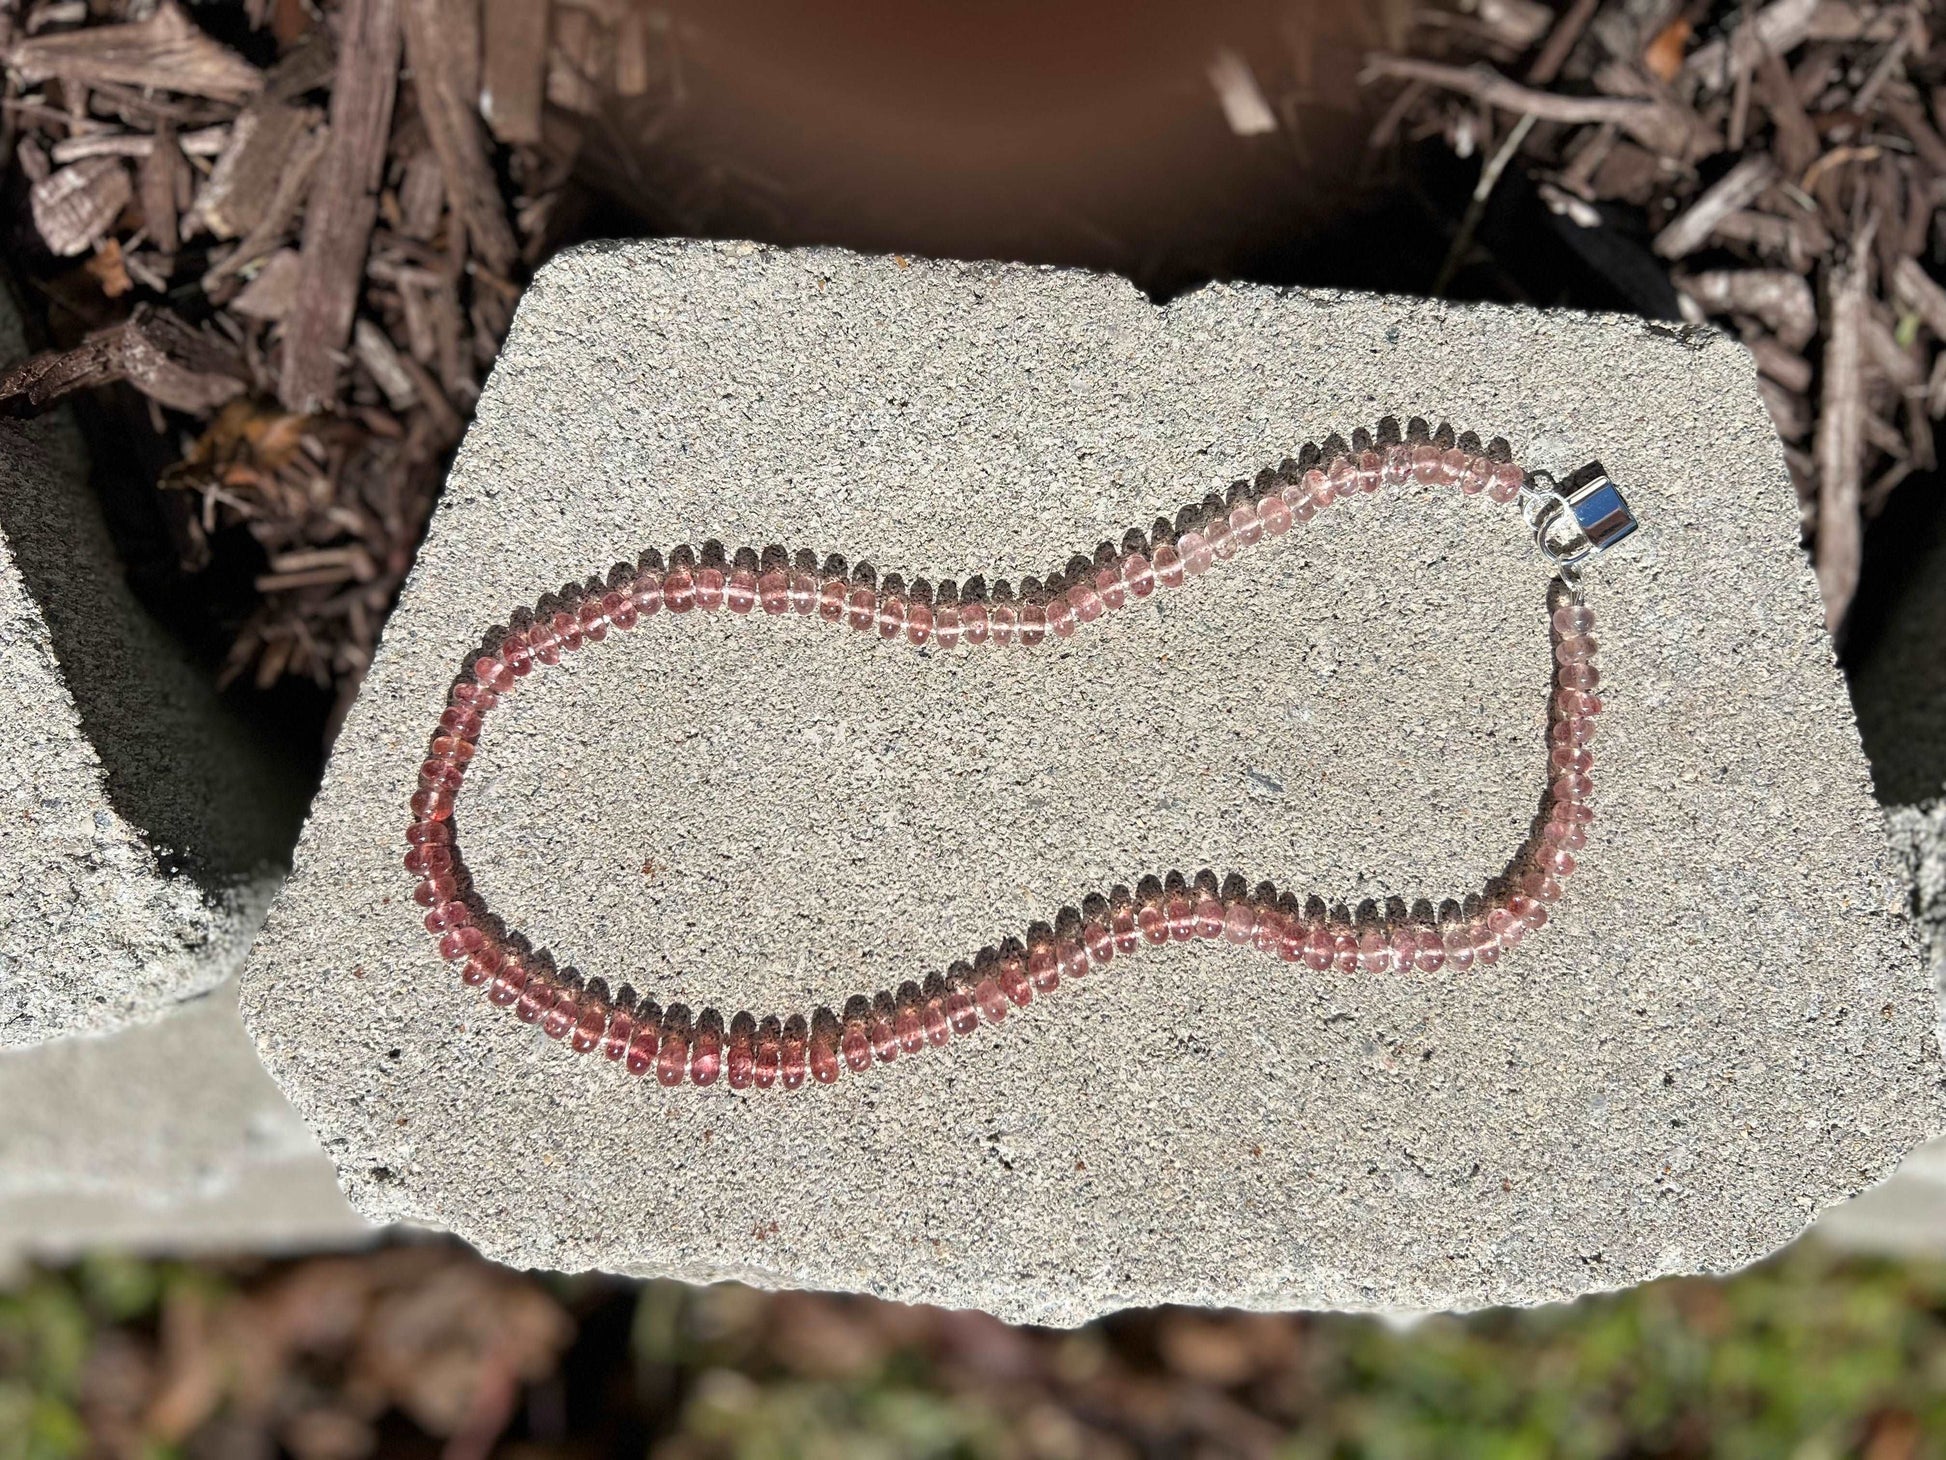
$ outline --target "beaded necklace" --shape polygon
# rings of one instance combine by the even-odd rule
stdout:
[[[1310,969],[1428,974],[1492,964],[1547,923],[1594,819],[1591,744],[1601,706],[1592,614],[1578,588],[1581,571],[1637,526],[1621,494],[1594,463],[1564,483],[1514,465],[1506,442],[1386,418],[1376,429],[1332,438],[1258,474],[1038,580],[930,584],[777,547],[678,546],[666,561],[654,550],[571,592],[548,596],[491,631],[456,679],[419,771],[404,860],[441,958],[457,965],[463,982],[549,1036],[665,1084],[794,1090],[943,1046],[1144,948],[1216,939]],[[1042,644],[1049,634],[1064,639],[1159,590],[1180,590],[1214,567],[1358,495],[1411,486],[1444,487],[1519,507],[1538,549],[1555,569],[1546,600],[1552,655],[1548,788],[1533,829],[1502,873],[1475,894],[1401,917],[1363,917],[1266,882],[1174,871],[1090,894],[1055,917],[897,989],[855,993],[836,1012],[698,1014],[560,967],[489,910],[472,885],[452,817],[488,713],[531,674],[665,612],[806,617],[939,652]]]

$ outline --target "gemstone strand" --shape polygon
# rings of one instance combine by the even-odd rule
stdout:
[[[1175,589],[1339,502],[1386,487],[1448,487],[1504,504],[1518,498],[1525,478],[1505,447],[1414,419],[1403,431],[1389,418],[1376,430],[1328,440],[1257,476],[1037,580],[929,584],[802,552],[680,545],[665,560],[653,551],[570,594],[551,596],[492,632],[453,684],[420,766],[403,857],[428,932],[464,982],[542,1033],[660,1084],[796,1090],[944,1046],[1145,949],[1192,941],[1223,942],[1316,971],[1427,974],[1490,966],[1549,921],[1594,821],[1591,743],[1602,707],[1593,614],[1577,591],[1557,582],[1550,594],[1549,783],[1534,830],[1502,875],[1476,895],[1387,917],[1231,875],[1171,873],[1112,888],[923,979],[803,1013],[691,1012],[562,968],[485,907],[461,858],[453,813],[488,714],[527,677],[662,612],[812,617],[865,635],[948,652],[1065,639],[1162,589]]]

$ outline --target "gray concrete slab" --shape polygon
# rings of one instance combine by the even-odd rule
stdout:
[[[851,1289],[1059,1324],[1153,1301],[1410,1310],[1555,1300],[1669,1273],[1728,1270],[1775,1249],[1942,1124],[1932,995],[1796,535],[1795,502],[1744,351],[1719,337],[1626,320],[1223,286],[1156,308],[1122,281],[1070,273],[702,243],[585,248],[548,264],[528,294],[244,981],[244,1012],[269,1068],[332,1151],[353,1204],[368,1217],[445,1226],[510,1264]],[[805,545],[909,575],[1017,577],[1389,411],[1507,436],[1528,465],[1567,470],[1600,455],[1648,523],[1591,583],[1610,705],[1597,742],[1600,820],[1555,922],[1495,969],[1415,977],[1311,971],[1200,942],[1119,963],[952,1047],[800,1092],[664,1089],[550,1041],[461,986],[432,950],[399,859],[418,758],[454,673],[486,628],[542,593],[675,541]],[[920,652],[796,619],[664,616],[528,683],[489,724],[457,814],[481,893],[566,964],[695,1007],[805,1008],[932,971],[1108,882],[1208,864],[1339,898],[1453,896],[1495,873],[1527,832],[1545,777],[1544,575],[1508,508],[1423,490],[1360,500],[1175,592],[1038,651]]]
[[[0,1051],[0,1107],[9,1113],[0,1130],[0,1274],[28,1261],[62,1261],[102,1248],[149,1253],[278,1252],[362,1242],[374,1234],[349,1208],[333,1180],[333,1166],[260,1066],[238,1016],[233,981],[203,997],[180,1003],[154,1021],[101,1037],[55,1041],[35,1048]]]
[[[59,413],[37,421],[0,421],[0,1047],[19,1046],[78,1032],[100,1032],[156,1015],[234,975],[279,881],[302,811],[302,789],[294,774],[275,766],[225,712],[209,682],[132,597],[86,477],[86,457],[71,420]],[[19,320],[0,279],[0,361],[11,363],[26,353]]]

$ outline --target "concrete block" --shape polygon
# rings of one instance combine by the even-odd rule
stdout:
[[[1795,503],[1747,354],[1717,335],[1619,319],[1217,285],[1158,308],[1112,277],[724,244],[653,243],[583,249],[549,263],[528,293],[243,983],[244,1013],[267,1065],[329,1149],[361,1214],[447,1228],[511,1264],[849,1289],[1066,1325],[1132,1303],[1421,1310],[1557,1300],[1671,1273],[1725,1271],[1771,1252],[1942,1125],[1932,994],[1796,533]],[[1402,976],[1285,965],[1218,941],[1176,945],[1117,962],[952,1045],[796,1092],[662,1087],[549,1039],[462,985],[432,947],[402,864],[407,802],[453,675],[515,606],[676,542],[803,546],[907,577],[1020,579],[1387,413],[1508,437],[1523,464],[1565,472],[1599,456],[1646,523],[1590,577],[1608,702],[1596,743],[1599,819],[1554,920],[1495,967]],[[788,615],[666,614],[529,680],[491,717],[454,817],[480,894],[562,964],[691,1008],[804,1010],[938,971],[1111,883],[1208,867],[1343,901],[1456,897],[1494,877],[1531,829],[1547,778],[1545,576],[1513,508],[1426,487],[1364,498],[1040,649],[920,650]]]
[[[222,707],[212,688],[131,594],[86,478],[86,459],[72,422],[58,414],[32,422],[0,420],[0,1047],[25,1045],[76,1032],[101,1032],[153,1016],[234,976],[278,882],[302,813],[301,787],[293,774],[270,763]],[[0,362],[25,354],[20,322],[0,282]]]

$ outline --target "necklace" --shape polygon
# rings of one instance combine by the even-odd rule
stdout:
[[[797,1089],[945,1045],[1140,950],[1196,940],[1220,940],[1311,969],[1431,975],[1493,964],[1547,924],[1594,820],[1591,746],[1601,705],[1592,614],[1578,588],[1582,571],[1637,526],[1621,494],[1594,463],[1565,482],[1515,466],[1506,442],[1388,418],[1375,429],[1306,446],[1296,457],[1071,562],[1040,580],[926,584],[799,550],[678,546],[666,560],[654,550],[567,595],[549,595],[490,631],[453,683],[411,796],[405,863],[440,955],[489,1000],[582,1054],[594,1052],[660,1084]],[[1546,612],[1554,665],[1550,694],[1549,783],[1533,829],[1501,874],[1475,893],[1399,917],[1363,917],[1266,882],[1175,871],[1089,894],[1056,916],[898,989],[855,993],[838,1012],[698,1014],[560,967],[494,914],[475,891],[454,826],[456,803],[488,714],[528,676],[667,611],[802,616],[940,653],[1065,639],[1159,590],[1180,590],[1211,569],[1363,493],[1437,486],[1519,507],[1537,548],[1553,567]]]

